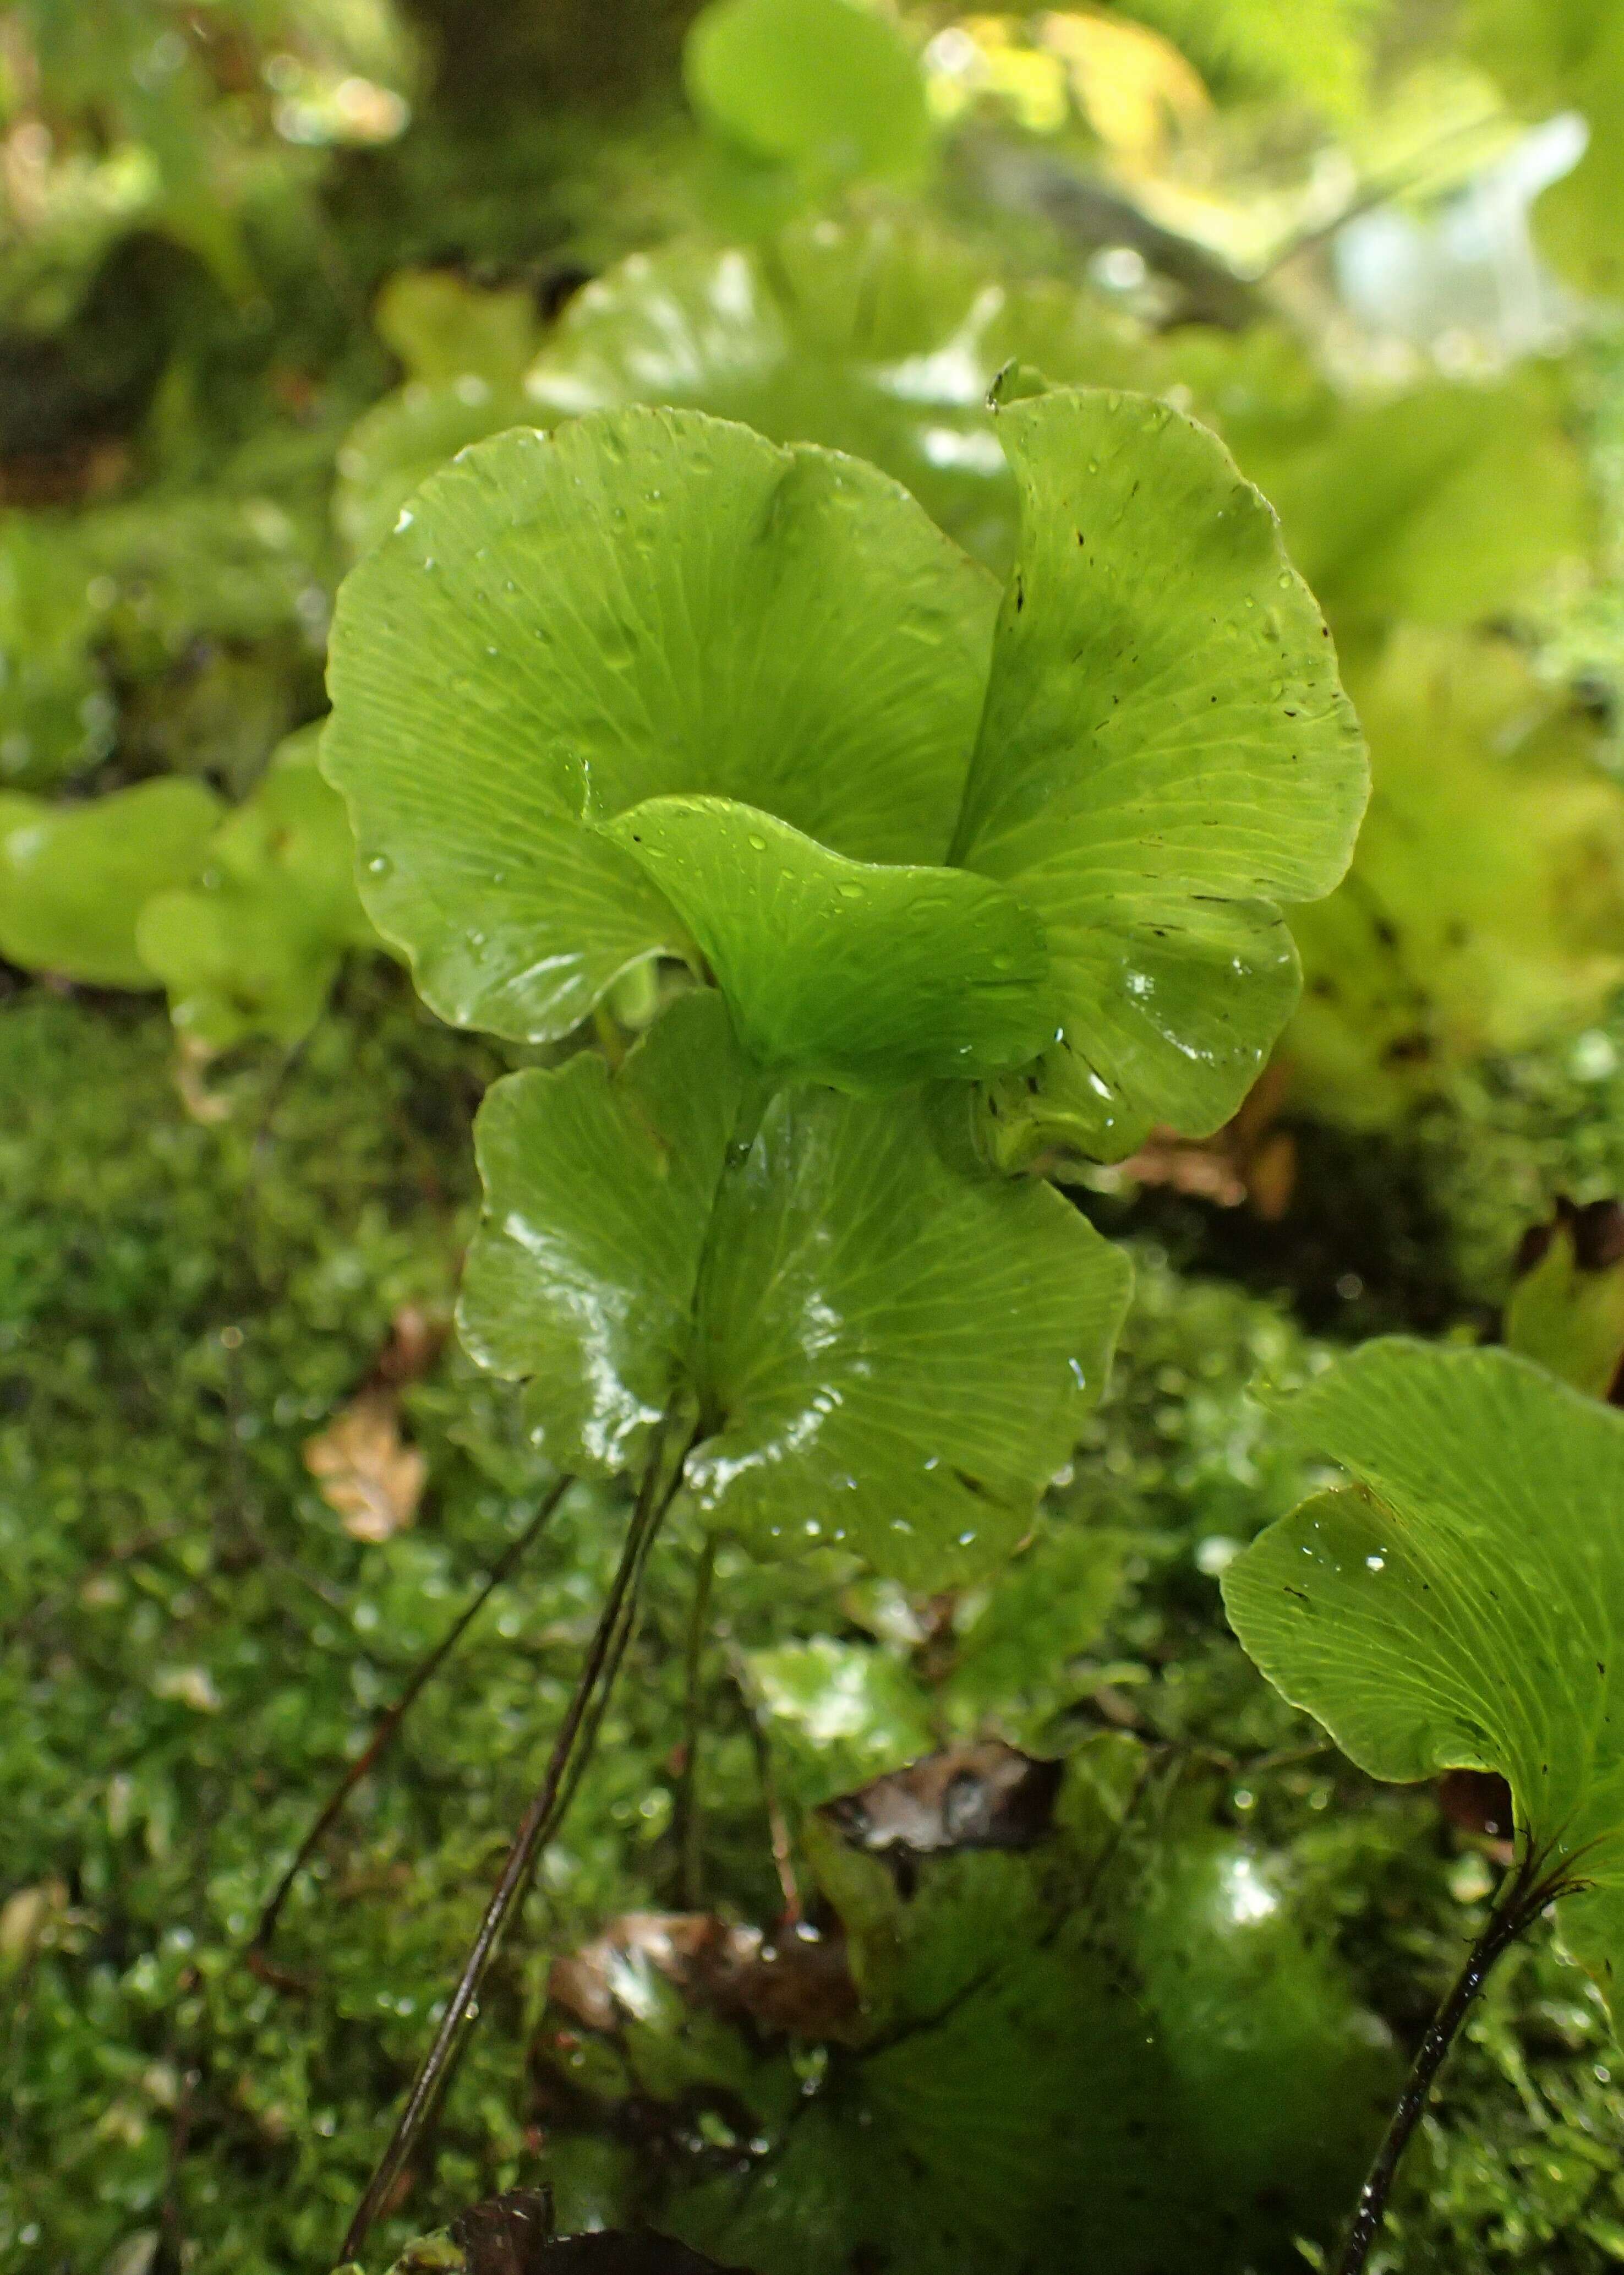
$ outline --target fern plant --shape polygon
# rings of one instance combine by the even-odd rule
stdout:
[[[636,1513],[576,1695],[438,2037],[348,2239],[355,2250],[426,2120],[502,1931],[580,1775],[665,1511],[684,1493],[707,1527],[772,1558],[831,1538],[917,1588],[985,1577],[1019,1540],[1104,1380],[1128,1293],[1128,1261],[1034,1170],[1128,1153],[1155,1122],[1206,1132],[1234,1111],[1293,1005],[1299,975],[1280,905],[1327,892],[1345,869],[1366,790],[1365,758],[1322,619],[1283,553],[1273,513],[1207,432],[1147,397],[1048,389],[1015,374],[996,413],[1022,500],[1022,540],[1003,593],[895,483],[860,462],[692,413],[621,410],[481,443],[428,482],[345,584],[335,625],[323,767],[350,804],[366,908],[442,1017],[565,1054],[494,1087],[477,1130],[487,1207],[464,1283],[462,1334],[483,1364],[525,1383],[536,1438],[562,1470],[633,1480]],[[631,1049],[615,1010],[631,987],[663,1008]]]

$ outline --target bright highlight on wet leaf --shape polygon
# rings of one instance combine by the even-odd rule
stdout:
[[[1285,560],[1273,514],[1212,436],[1156,401],[1128,395],[1060,390],[1011,404],[999,421],[1023,494],[1022,547],[1000,616],[988,696],[953,858],[1015,889],[1042,918],[1053,964],[1061,1036],[1045,1059],[1039,1092],[995,1091],[1000,1149],[1014,1159],[1057,1137],[1106,1159],[1127,1155],[1158,1121],[1202,1135],[1228,1118],[1254,1078],[1297,995],[1298,964],[1280,905],[1323,896],[1346,868],[1368,788],[1363,743],[1312,597]]]
[[[708,1521],[768,1554],[841,1541],[911,1585],[933,1586],[991,1569],[1023,1535],[1039,1492],[1070,1454],[1083,1417],[1102,1388],[1129,1280],[1127,1260],[1046,1188],[989,1176],[971,1159],[952,1091],[868,1102],[809,1087],[780,1093],[742,1160],[729,1154],[750,1079],[719,998],[707,993],[672,1006],[614,1078],[595,1054],[505,1079],[490,1092],[477,1132],[488,1213],[466,1266],[463,1336],[481,1363],[530,1381],[529,1407],[545,1447],[562,1467],[611,1473],[636,1465],[661,1415],[675,1402],[697,1409],[699,1437],[687,1464],[688,1488]]]
[[[654,953],[691,954],[693,946],[673,905],[595,826],[649,798],[688,793],[743,800],[853,860],[940,864],[954,828],[983,688],[996,590],[895,485],[870,468],[814,449],[780,450],[745,430],[691,414],[631,410],[575,422],[551,439],[517,431],[476,448],[426,485],[392,536],[355,569],[342,592],[334,633],[324,766],[348,798],[360,847],[362,893],[380,931],[410,952],[420,992],[445,1018],[523,1039],[567,1033],[624,970]]]
[[[774,817],[727,799],[659,798],[632,808],[604,828],[671,901],[728,1001],[740,1043],[765,1071],[876,1093],[929,1077],[980,1077],[1037,1056],[1054,1032],[1043,931],[1030,910],[1001,888],[961,871],[855,863],[830,852]]]
[[[1445,1350],[1393,1338],[1364,1346],[1314,1383],[1287,1409],[1299,1434],[1350,1470],[1353,1487],[1319,1495],[1269,1529],[1224,1574],[1225,1605],[1242,1643],[1277,1688],[1322,1721],[1349,1757],[1373,1776],[1403,1782],[1461,1766],[1502,1772],[1513,1787],[1520,1835],[1575,1889],[1557,1907],[1564,1939],[1598,1983],[1618,2021],[1624,1958],[1624,1417],[1504,1350]]]
[[[1156,388],[1163,383],[1162,358],[1107,306],[1047,280],[1004,276],[982,254],[914,215],[882,215],[792,224],[761,246],[724,248],[684,240],[621,262],[574,298],[530,369],[525,389],[539,424],[639,401],[680,404],[741,420],[778,442],[812,441],[866,459],[903,482],[956,541],[1002,573],[1013,555],[1017,514],[1015,484],[986,401],[997,374],[1017,356],[1056,382]]]

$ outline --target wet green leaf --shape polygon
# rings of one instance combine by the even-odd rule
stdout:
[[[1363,747],[1317,609],[1282,553],[1274,516],[1212,437],[1161,404],[1139,397],[1061,391],[1017,403],[1001,413],[1001,429],[1022,485],[1021,555],[999,619],[991,684],[953,858],[1010,885],[1043,918],[1061,1029],[1034,1096],[1008,1085],[993,1093],[1000,1149],[1016,1157],[1054,1138],[1110,1159],[1129,1153],[1158,1121],[1194,1135],[1212,1130],[1239,1104],[1296,998],[1297,959],[1278,904],[1324,895],[1345,869],[1367,790]]]
[[[1615,2009],[1624,1953],[1624,1417],[1505,1351],[1445,1351],[1394,1338],[1368,1345],[1338,1364],[1290,1404],[1293,1428],[1352,1472],[1353,1488],[1319,1495],[1269,1529],[1224,1575],[1225,1605],[1246,1649],[1285,1696],[1320,1719],[1344,1750],[1372,1776],[1407,1781],[1459,1766],[1499,1772],[1511,1782],[1521,1833],[1580,1888],[1557,1908],[1564,1938]]]
[[[928,154],[932,134],[924,79],[911,49],[895,20],[862,0],[711,0],[689,33],[684,57],[684,80],[693,106],[723,137],[755,159],[789,163],[804,175],[822,182],[912,173]]]
[[[850,862],[759,810],[721,798],[658,798],[633,807],[604,828],[672,903],[728,1001],[740,1042],[758,1065],[774,1077],[818,1081],[857,1092],[880,1092],[933,1077],[980,1077],[1034,1059],[1054,1032],[1047,994],[1048,959],[1037,918],[1009,892],[962,871]]]
[[[752,1652],[747,1661],[756,1700],[771,1724],[775,1741],[789,1745],[801,1774],[797,1780],[797,1792],[820,1803],[877,1774],[899,1767],[930,1750],[933,1741],[928,1697],[896,1657],[871,1646],[821,1636]]]
[[[755,805],[852,860],[939,863],[952,832],[984,679],[993,595],[986,575],[955,552],[900,489],[867,468],[815,450],[780,450],[744,430],[688,414],[631,411],[577,421],[552,440],[517,432],[471,451],[425,487],[404,525],[352,572],[341,594],[330,673],[334,703],[323,763],[349,799],[361,849],[363,895],[381,932],[408,949],[427,1000],[450,1020],[534,1040],[567,1033],[622,972],[653,953],[693,953],[684,926],[638,866],[593,827],[649,798],[695,792]]]
[[[748,1077],[719,998],[705,994],[674,1005],[612,1079],[596,1055],[509,1078],[490,1092],[478,1131],[488,1213],[466,1268],[464,1336],[483,1364],[531,1381],[531,1410],[549,1454],[563,1466],[611,1471],[634,1465],[674,1394],[697,1400],[701,1432],[685,1468],[688,1488],[706,1520],[767,1555],[842,1540],[878,1568],[923,1586],[989,1569],[1015,1545],[1101,1386],[1126,1296],[1128,1263],[1054,1193],[979,1172],[944,1098],[928,1091],[870,1103],[811,1088],[779,1093],[742,1160],[729,1154]]]
[[[80,804],[55,805],[21,793],[0,793],[0,953],[21,966],[98,986],[141,988],[159,984],[136,942],[139,913],[155,894],[196,876],[223,810],[220,800],[200,782],[167,778]]]
[[[389,533],[410,495],[430,474],[470,444],[528,419],[522,377],[540,343],[533,297],[525,291],[478,291],[446,271],[402,271],[387,283],[374,314],[374,324],[407,367],[406,383],[368,410],[351,431],[338,457],[334,511],[339,534],[358,555]]]

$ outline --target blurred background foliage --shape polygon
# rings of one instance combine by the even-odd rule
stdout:
[[[650,2217],[767,2275],[1058,2263],[1107,2275],[1317,2266],[1393,2070],[1483,1916],[1494,1838],[1432,1792],[1378,1793],[1260,1686],[1221,1625],[1217,1574],[1309,1481],[1244,1394],[1372,1329],[1492,1332],[1529,1225],[1624,1187],[1624,15],[1603,0],[1173,0],[966,11],[941,0],[16,0],[0,16],[0,1145],[10,1206],[0,1231],[0,1949],[6,2074],[0,2265],[94,2275],[267,2274],[327,2264],[551,1735],[625,1520],[612,1495],[573,1489],[291,1893],[270,1966],[245,1963],[255,1918],[327,1791],[549,1485],[508,1396],[457,1358],[446,1324],[472,1206],[470,1114],[507,1054],[423,1013],[359,911],[344,816],[312,763],[334,588],[428,472],[480,435],[633,400],[686,404],[872,457],[994,569],[1009,560],[1016,507],[984,402],[1002,366],[1160,395],[1213,425],[1269,497],[1326,611],[1373,749],[1376,796],[1349,881],[1297,922],[1306,993],[1274,1067],[1228,1130],[1079,1175],[1078,1204],[1135,1247],[1141,1284],[1113,1391],[1001,1590],[917,1602],[820,1553],[770,1577],[724,1546],[697,1677],[703,1731],[691,1767],[685,1669],[701,1552],[680,1528],[655,1571],[631,1680],[386,2247],[499,2186],[554,2184],[566,2226]],[[1624,2097],[1594,1997],[1543,1942],[1499,1976],[1428,2123],[1379,2263],[1389,2270],[1596,2271],[1624,2262]],[[926,1858],[910,1892],[823,1807],[934,1748],[1001,1742],[1067,1763],[1047,1844]],[[838,1967],[789,2012],[750,2003],[616,1924],[674,1909],[771,1936],[792,1892]],[[608,1936],[588,1994],[550,1969]]]

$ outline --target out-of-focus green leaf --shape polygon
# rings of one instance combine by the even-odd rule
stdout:
[[[1103,1379],[1127,1295],[1128,1263],[1054,1193],[979,1172],[942,1099],[926,1091],[871,1104],[811,1088],[779,1093],[741,1159],[735,1129],[749,1080],[719,998],[705,994],[674,1005],[612,1078],[595,1054],[507,1079],[489,1093],[478,1131],[488,1213],[467,1266],[462,1314],[465,1340],[485,1365],[532,1381],[530,1408],[549,1452],[563,1465],[609,1472],[633,1466],[673,1399],[697,1407],[700,1427],[684,1476],[705,1520],[768,1556],[843,1542],[878,1568],[924,1587],[992,1569],[1023,1534],[1042,1487],[1065,1460]]]
[[[0,519],[0,786],[45,789],[104,758],[111,744],[114,708],[102,670],[91,651],[98,617],[88,591],[91,571],[68,529],[15,513]]]
[[[525,289],[479,290],[449,270],[398,271],[381,290],[374,312],[374,326],[405,367],[408,376],[433,387],[473,373],[494,383],[518,379],[536,350],[538,323],[534,301]]]
[[[1354,1487],[1318,1496],[1272,1527],[1224,1573],[1225,1606],[1246,1649],[1286,1697],[1316,1715],[1349,1756],[1371,1775],[1403,1782],[1460,1767],[1501,1772],[1510,1782],[1522,1838],[1552,1869],[1566,1868],[1575,1888],[1557,1907],[1563,1936],[1618,2016],[1624,1943],[1624,1417],[1504,1350],[1449,1351],[1392,1338],[1365,1345],[1300,1394],[1288,1410],[1297,1432],[1352,1472]]]
[[[93,985],[135,988],[155,987],[160,979],[137,946],[138,916],[154,895],[197,875],[223,809],[215,795],[197,782],[162,779],[79,805],[55,805],[21,793],[0,793],[0,952],[15,964]]]
[[[1394,633],[1374,661],[1356,663],[1348,678],[1371,749],[1373,796],[1348,881],[1326,903],[1292,916],[1307,983],[1286,1041],[1299,1099],[1314,1112],[1358,1127],[1396,1118],[1414,1098],[1485,1053],[1515,1051],[1583,1024],[1624,979],[1624,795],[1602,770],[1597,726],[1542,686],[1507,642],[1409,628]]]
[[[1624,1212],[1615,1201],[1601,1200],[1582,1208],[1560,1199],[1553,1221],[1525,1237],[1518,1281],[1505,1309],[1506,1345],[1592,1396],[1617,1403],[1624,1366]]]
[[[1313,600],[1285,559],[1273,515],[1212,437],[1160,403],[1142,397],[1058,391],[1011,404],[1000,417],[1023,500],[1022,548],[999,621],[988,697],[953,858],[1012,887],[1042,918],[1052,961],[1060,1028],[1037,1086],[994,1086],[995,1144],[1012,1159],[1057,1138],[1104,1159],[1129,1153],[1156,1122],[1205,1134],[1235,1111],[1296,1000],[1298,964],[1279,905],[1326,893],[1345,870],[1367,789],[1363,747]]]
[[[525,291],[480,291],[443,271],[403,271],[388,282],[374,311],[375,327],[407,367],[405,384],[372,407],[351,431],[339,452],[334,510],[339,534],[352,552],[359,555],[391,530],[408,498],[431,473],[469,444],[532,419],[521,382],[538,345],[539,329],[533,301]]]
[[[788,1744],[803,1768],[805,1798],[820,1803],[878,1774],[895,1769],[929,1750],[933,1742],[927,1695],[896,1657],[865,1644],[815,1637],[752,1653],[748,1664],[752,1686],[775,1739]]]
[[[729,1002],[740,1044],[770,1077],[820,1082],[859,1093],[878,1093],[929,1077],[980,1078],[1036,1058],[1054,1031],[1047,993],[1048,959],[1038,920],[1012,894],[963,871],[848,861],[757,808],[721,798],[666,797],[633,806],[604,828],[670,900]]]
[[[255,790],[219,828],[194,883],[155,896],[140,911],[135,932],[141,959],[169,990],[172,1017],[182,1033],[218,1050],[250,1034],[265,1034],[289,1045],[299,1039],[321,1013],[346,949],[379,945],[359,900],[354,874],[354,843],[342,801],[315,768],[318,729],[291,737]]]
[[[1590,140],[1575,168],[1545,191],[1535,209],[1541,246],[1561,271],[1583,289],[1616,299],[1624,294],[1624,19],[1611,0],[1476,0],[1468,22],[1479,57],[1517,105],[1539,118],[1557,110],[1575,109],[1585,117]]]
[[[800,223],[759,252],[680,242],[626,261],[575,298],[529,374],[526,390],[543,421],[637,400],[681,404],[742,420],[780,442],[812,441],[870,460],[904,483],[948,534],[1002,574],[1014,554],[1017,518],[1016,490],[986,400],[996,374],[1014,359],[1039,367],[1055,382],[1152,387],[1156,359],[1142,335],[1093,299],[1054,283],[1002,278],[980,254],[918,218],[880,215],[863,220]]]
[[[684,52],[684,78],[690,98],[700,117],[728,141],[757,160],[787,164],[814,184],[917,173],[930,152],[931,127],[924,78],[911,49],[892,16],[864,0],[713,0],[691,27]]]
[[[1163,364],[1146,337],[1091,296],[1052,281],[1005,278],[980,253],[917,215],[885,214],[793,223],[758,251],[684,239],[626,259],[572,298],[516,396],[506,364],[429,385],[414,379],[359,421],[340,455],[337,511],[342,533],[357,552],[389,533],[413,488],[460,447],[513,424],[555,425],[563,418],[640,403],[692,408],[742,421],[779,442],[812,442],[866,459],[904,483],[949,535],[1001,573],[1014,554],[1017,514],[1015,486],[986,402],[996,374],[1017,357],[1061,382],[1157,387]]]
[[[1250,448],[1238,434],[1234,442],[1244,471],[1263,488],[1280,514],[1292,558],[1336,624],[1408,618],[1423,623],[1467,625],[1534,596],[1560,571],[1582,569],[1595,544],[1597,512],[1582,456],[1563,423],[1557,375],[1535,370],[1493,385],[1430,384],[1372,404],[1336,405],[1318,438],[1304,444],[1257,429]]]
[[[634,861],[594,827],[647,799],[691,792],[744,800],[853,861],[940,863],[954,826],[983,685],[994,596],[989,578],[949,546],[903,491],[870,469],[816,450],[782,450],[739,428],[689,414],[632,411],[576,421],[553,439],[518,432],[477,449],[428,483],[395,533],[356,569],[344,588],[334,637],[324,766],[348,798],[362,851],[362,894],[381,931],[411,952],[420,991],[446,1018],[530,1039],[561,1036],[576,1024],[621,973],[654,953],[693,954],[685,926]]]
[[[1119,1532],[1046,1523],[993,1587],[963,1599],[955,1612],[952,1656],[938,1694],[940,1712],[951,1726],[966,1736],[993,1734],[1024,1746],[1040,1742],[1059,1711],[1073,1703],[1079,1689],[1069,1665],[1096,1643],[1121,1590],[1128,1538]]]

